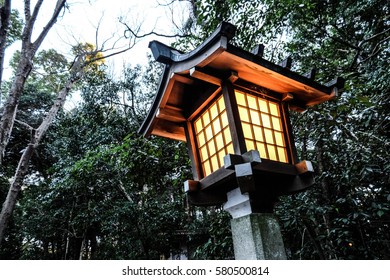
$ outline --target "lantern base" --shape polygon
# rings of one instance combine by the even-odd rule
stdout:
[[[269,213],[253,213],[248,215],[237,218],[233,218],[231,221],[231,225],[234,249],[235,257],[236,260],[286,260],[286,254],[278,221],[274,215]]]

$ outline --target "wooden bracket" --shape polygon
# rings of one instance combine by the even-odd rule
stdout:
[[[222,82],[222,80],[214,76],[208,74],[201,71],[201,69],[197,67],[194,67],[190,69],[190,76],[206,82],[219,86],[221,86]]]
[[[234,167],[235,165],[243,163],[244,161],[242,157],[243,156],[233,154],[229,154],[225,156],[224,157],[224,165],[225,169],[229,169],[234,170]]]
[[[303,174],[309,172],[314,172],[314,169],[311,162],[305,160],[295,164],[296,171],[297,169],[298,174]]]
[[[294,99],[294,98],[293,94],[289,93],[284,93],[282,97],[282,102],[287,102],[293,99]]]
[[[192,180],[188,180],[186,181],[185,181],[184,185],[184,189],[185,193],[195,192],[199,190],[200,187],[199,182],[199,181]]]
[[[255,165],[262,162],[259,151],[255,150],[250,150],[242,155],[244,162],[248,162],[252,164],[253,165]]]
[[[239,78],[238,75],[238,73],[234,71],[232,71],[228,79],[233,85]]]

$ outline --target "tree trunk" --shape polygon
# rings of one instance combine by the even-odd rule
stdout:
[[[83,257],[85,249],[87,245],[86,246],[87,240],[87,230],[85,230],[83,236],[82,242],[81,243],[79,256],[79,260],[83,260]]]
[[[95,258],[96,260],[97,248],[98,248],[97,235],[95,229],[93,229],[90,235],[90,259],[94,260]]]
[[[323,146],[323,141],[319,140],[316,146],[316,156],[318,167],[318,172],[321,176],[325,171],[325,165],[323,155],[324,151]],[[323,205],[324,204],[329,206],[332,198],[331,187],[328,178],[324,177],[320,183],[321,189],[323,190],[323,194],[322,198],[324,199]],[[323,219],[323,224],[325,228],[328,235],[330,235],[331,224],[330,223],[331,220],[329,211],[327,211],[322,215]],[[328,259],[338,259],[336,252],[335,247],[332,240],[328,240],[328,252]]]
[[[63,106],[66,100],[66,97],[75,83],[81,76],[80,72],[82,71],[82,58],[79,58],[74,65],[71,77],[67,82],[63,89],[58,94],[56,100],[48,113],[38,128],[33,135],[30,144],[26,148],[19,162],[14,178],[12,182],[6,199],[0,214],[0,246],[4,235],[5,229],[16,204],[17,198],[22,186],[24,177],[28,169],[29,162],[36,148],[40,143],[41,140],[46,133],[50,125],[59,111]]]
[[[17,69],[17,73],[14,81],[11,87],[9,95],[3,109],[3,114],[0,121],[0,163],[1,165],[4,155],[6,146],[8,143],[12,130],[14,123],[18,105],[20,97],[22,94],[24,86],[26,79],[30,72],[32,68],[32,61],[25,57],[21,59],[21,60]],[[22,52],[22,56],[24,55]]]
[[[31,38],[35,23],[40,9],[43,2],[43,0],[38,0],[31,15],[30,5],[30,1],[25,0],[24,12],[25,14],[25,26],[23,30],[22,41],[21,58],[18,65],[15,78],[12,84],[10,92],[4,107],[3,115],[0,121],[0,163],[1,165],[5,153],[5,149],[9,141],[15,119],[18,103],[23,91],[25,82],[31,71],[32,67],[32,61],[36,53],[49,31],[55,23],[59,14],[66,2],[66,0],[58,0],[54,11],[51,17],[42,31],[34,42],[31,42]]]
[[[0,107],[1,105],[1,99],[2,93],[1,88],[2,80],[3,68],[6,45],[7,38],[10,19],[11,9],[11,0],[5,0],[3,5],[0,9]]]
[[[29,144],[25,150],[19,162],[13,181],[11,182],[9,190],[5,201],[3,205],[2,210],[0,214],[0,246],[5,233],[5,229],[11,216],[16,204],[17,198],[20,191],[23,183],[23,179],[28,169],[29,162],[34,151],[34,144]]]

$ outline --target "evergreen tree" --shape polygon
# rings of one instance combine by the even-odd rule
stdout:
[[[198,31],[199,37],[186,38],[177,44],[185,49],[194,42],[202,41],[222,21],[229,21],[237,26],[237,35],[234,44],[248,50],[260,42],[266,45],[264,58],[276,62],[289,55],[293,58],[293,70],[304,74],[316,67],[318,81],[324,83],[339,75],[347,79],[345,91],[335,100],[308,110],[302,114],[293,114],[292,121],[301,158],[311,160],[315,166],[317,183],[309,191],[289,197],[282,198],[276,210],[282,222],[285,241],[290,258],[317,259],[388,259],[390,255],[389,236],[390,195],[389,191],[389,123],[388,119],[389,105],[389,73],[388,69],[390,33],[389,13],[390,9],[388,1],[241,1],[215,1],[203,0],[195,2],[192,30]]]

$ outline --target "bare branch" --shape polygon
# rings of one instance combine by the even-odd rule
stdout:
[[[359,46],[359,47],[365,43],[370,41],[380,36],[389,32],[390,32],[390,28],[387,29],[383,31],[373,35],[373,36],[370,37],[361,41],[358,46]],[[385,38],[387,39],[380,41],[382,42],[386,41],[389,37]]]
[[[31,22],[35,22],[37,17],[39,13],[39,11],[43,3],[43,0],[38,0],[35,6],[32,14],[30,20]]]
[[[104,12],[103,12],[99,20],[96,28],[95,29],[95,45],[98,46],[99,44],[98,39],[99,29],[102,22],[102,20],[104,16]]]
[[[31,0],[25,0],[24,9],[25,19],[27,23],[30,19],[31,15],[30,4],[31,6],[30,1]]]
[[[31,44],[31,39],[32,31],[40,9],[42,5],[43,1],[44,0],[41,0],[37,1],[32,14],[31,13],[30,1],[28,0],[29,1],[25,1],[25,15],[26,25],[23,31],[23,43],[27,45]]]
[[[120,19],[120,23],[124,25],[126,28],[125,33],[124,31],[124,36],[126,39],[130,39],[128,38],[132,37],[127,34],[129,33],[135,38],[139,39],[147,37],[153,35],[161,37],[170,38],[184,38],[189,36],[189,34],[171,34],[171,35],[159,33],[152,30],[152,31],[140,35],[138,32],[139,32],[139,30],[135,31],[131,28],[124,22]]]
[[[22,121],[15,119],[15,122],[25,127],[29,130],[31,131],[35,129],[28,124]]]
[[[52,16],[43,29],[43,30],[36,40],[33,44],[36,49],[38,48],[48,33],[49,31],[55,23],[63,7],[64,9],[66,1],[67,0],[58,0],[56,6],[56,7],[52,15]]]
[[[385,42],[387,42],[390,40],[390,36],[387,37],[378,42],[374,47],[369,55],[359,62],[357,63],[359,57],[362,54],[363,50],[361,47],[366,43],[379,37],[380,36],[390,32],[390,28],[389,28],[372,36],[361,41],[358,45],[359,49],[356,53],[352,62],[350,65],[349,69],[352,70],[355,65],[359,65],[374,57],[378,54],[380,50],[380,46]]]
[[[387,37],[376,44],[372,51],[370,55],[369,55],[364,59],[362,61],[361,60],[359,64],[361,64],[374,57],[379,53],[381,49],[380,46],[383,45],[381,44],[390,40],[390,36],[388,37]]]
[[[180,2],[188,2],[192,4],[192,1],[190,0],[171,0],[167,3],[160,3],[158,0],[157,2],[159,6],[166,7],[171,5],[177,1]]]

